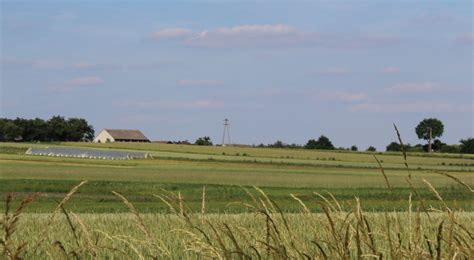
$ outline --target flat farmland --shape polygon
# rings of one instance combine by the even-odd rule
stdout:
[[[250,199],[243,187],[259,186],[286,211],[295,212],[298,208],[290,194],[294,194],[308,199],[308,207],[318,211],[318,194],[333,194],[344,206],[351,207],[357,197],[364,201],[366,209],[379,211],[406,210],[406,200],[412,191],[407,180],[408,174],[412,176],[411,181],[418,194],[434,206],[441,204],[422,180],[425,179],[434,186],[451,207],[469,211],[473,209],[472,197],[464,191],[459,183],[439,173],[447,173],[470,185],[474,182],[474,156],[451,154],[409,154],[407,160],[409,167],[405,167],[402,154],[392,153],[378,153],[284,149],[269,149],[245,147],[208,147],[187,145],[114,143],[108,144],[79,143],[25,144],[3,143],[0,147],[0,192],[2,196],[12,191],[20,197],[32,192],[40,192],[44,195],[26,210],[34,212],[50,212],[61,198],[75,185],[84,179],[89,181],[74,197],[68,205],[78,212],[88,213],[99,212],[120,212],[128,210],[111,192],[115,191],[125,195],[141,210],[147,212],[165,212],[168,208],[153,195],[163,190],[179,191],[191,209],[199,210],[201,203],[201,195],[205,187],[209,212],[242,212],[241,208],[232,207],[233,203]],[[151,155],[152,159],[116,160],[87,159],[25,155],[24,151],[30,147],[43,147],[47,146],[78,147],[109,150],[145,151]],[[380,160],[391,188],[389,189],[374,155]]]

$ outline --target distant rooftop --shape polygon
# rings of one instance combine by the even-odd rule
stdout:
[[[134,140],[145,141],[149,141],[149,139],[139,130],[116,129],[103,129],[106,131],[115,139],[118,140]]]

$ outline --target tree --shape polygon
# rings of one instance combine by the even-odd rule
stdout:
[[[376,148],[372,146],[368,147],[366,151],[371,152],[375,152],[376,150]]]
[[[333,150],[334,148],[334,146],[327,136],[321,135],[318,140],[310,139],[305,146],[306,149],[314,149]]]
[[[0,137],[2,140],[9,141],[13,141],[17,139],[19,137],[21,137],[22,131],[22,129],[18,126],[14,124],[13,120],[6,119],[2,119],[0,122]]]
[[[88,124],[86,120],[81,118],[71,118],[67,120],[63,117],[59,116],[55,116],[47,121],[39,118],[31,119],[16,118],[15,120],[4,118],[0,118],[0,140],[5,141],[25,141],[29,142],[40,141],[91,141],[94,137],[94,130],[92,126]]]
[[[464,140],[460,140],[461,145],[460,150],[461,153],[465,153],[474,154],[474,138],[469,138]]]
[[[417,135],[419,139],[423,139],[428,141],[428,147],[431,148],[431,141],[433,138],[440,137],[442,136],[444,131],[444,127],[443,123],[439,120],[435,118],[427,118],[429,119],[425,119],[419,123],[415,130]],[[429,153],[433,149],[428,149]]]
[[[67,123],[64,117],[58,116],[54,116],[46,122],[47,124],[48,134],[47,139],[48,137],[48,141],[57,141],[66,140],[66,129]]]
[[[440,151],[446,144],[441,141],[442,140],[437,139],[435,140],[434,140],[431,146],[431,150],[434,151]],[[427,145],[423,145],[423,151],[428,152],[429,152],[429,144],[425,144]]]
[[[66,141],[89,141],[93,140],[94,136],[94,130],[92,126],[88,124],[86,120],[81,118],[71,118],[67,120],[65,129],[66,135],[65,133]]]
[[[196,145],[208,146],[212,146],[213,144],[210,138],[211,137],[205,136],[203,137],[198,138],[195,142]]]
[[[354,146],[351,146],[350,150],[351,148],[351,151],[358,151],[358,147],[356,145],[352,145]]]
[[[285,146],[285,145],[281,140],[277,140],[273,145],[269,145],[272,147],[275,148],[284,148]]]
[[[395,142],[391,142],[386,148],[386,151],[394,151],[398,152],[401,151],[401,145],[399,143]]]

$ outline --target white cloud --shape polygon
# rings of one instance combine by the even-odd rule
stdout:
[[[222,81],[214,80],[180,80],[176,83],[181,86],[199,86],[203,87],[210,86],[219,86],[223,84],[223,82]]]
[[[343,76],[349,74],[349,72],[347,69],[343,68],[326,68],[328,69],[321,70],[316,72],[316,74],[326,76]]]
[[[85,87],[87,87],[99,85],[104,83],[103,79],[97,76],[87,76],[85,77],[80,77],[76,78],[66,81],[62,84],[54,86],[49,87],[49,90],[54,91],[62,92],[80,88]]]
[[[405,83],[397,84],[391,87],[386,88],[386,90],[390,92],[403,93],[413,93],[422,92],[426,93],[427,92],[431,92],[434,90],[439,88],[437,85],[431,82],[422,82],[420,83]]]
[[[457,18],[457,17],[451,15],[443,14],[423,14],[413,18],[412,21],[415,24],[423,24],[432,25],[436,23],[444,24],[453,22],[458,19]]]
[[[456,40],[456,43],[464,45],[473,45],[474,43],[474,33],[466,33],[457,36],[455,42]]]
[[[472,108],[468,105],[463,105],[447,103],[438,102],[432,101],[434,102],[416,102],[394,103],[364,103],[353,106],[351,109],[354,112],[360,112],[383,113],[457,113],[472,112]]]
[[[68,12],[64,12],[56,15],[50,16],[50,19],[54,21],[61,22],[69,21],[74,20],[78,17],[77,16],[75,13]]]
[[[400,72],[400,68],[398,67],[387,67],[383,68],[382,72],[388,74],[395,74]]]
[[[100,77],[94,76],[90,76],[86,77],[81,77],[72,79],[66,82],[67,85],[76,86],[85,86],[96,85],[100,84],[104,82]]]
[[[74,70],[87,71],[120,70],[154,70],[161,69],[167,67],[171,65],[176,65],[177,63],[169,61],[164,61],[152,63],[123,64],[88,62],[83,61],[75,62],[50,61],[46,60],[27,60],[12,58],[2,58],[1,63],[2,69],[31,69],[54,70]]]
[[[258,25],[245,25],[237,26],[229,28],[224,27],[218,28],[214,31],[215,34],[228,35],[259,35],[257,36],[264,35],[277,35],[293,33],[297,32],[295,29],[287,25],[282,24],[270,25]]]
[[[192,36],[193,34],[192,30],[185,28],[164,28],[152,34],[152,38],[156,40],[178,39],[181,38]]]
[[[209,100],[196,100],[192,101],[123,101],[115,104],[115,106],[120,107],[139,109],[158,109],[156,108],[165,109],[205,109],[218,108],[223,106],[223,103]]]
[[[190,29],[176,28],[166,28],[152,34],[152,36],[155,40],[170,39],[175,39],[181,44],[194,47],[215,48],[245,48],[268,47],[316,47],[335,48],[350,49],[385,46],[394,44],[398,42],[398,38],[390,36],[378,35],[360,35],[338,34],[325,34],[313,32],[302,31],[288,25],[282,24],[264,24],[262,25],[254,24],[252,25],[240,25],[232,27],[223,27],[200,31],[191,31]]]
[[[360,101],[368,99],[368,95],[364,93],[358,92],[357,92],[335,91],[333,92],[322,92],[320,95],[321,98],[332,100],[347,102],[351,102]]]

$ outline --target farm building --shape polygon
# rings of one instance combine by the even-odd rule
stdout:
[[[141,131],[137,130],[115,129],[103,129],[97,136],[93,141],[97,143],[118,142],[150,142],[150,141]]]

